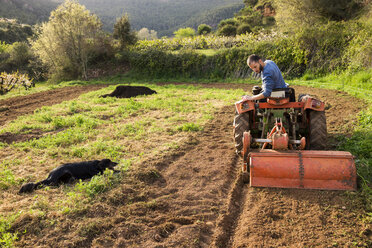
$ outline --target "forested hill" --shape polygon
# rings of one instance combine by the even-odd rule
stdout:
[[[191,26],[196,26],[202,23],[207,22],[206,24],[213,26],[217,25],[222,19],[233,17],[237,10],[243,7],[243,0],[108,0],[104,1],[100,0],[80,0],[79,3],[83,4],[90,10],[98,15],[104,24],[105,30],[112,30],[114,24],[117,18],[123,15],[123,13],[128,13],[131,22],[132,28],[138,30],[144,27],[157,31],[159,37],[166,35],[171,35],[177,28]]]
[[[229,5],[215,8],[201,12],[194,16],[193,16],[184,23],[183,23],[175,29],[187,27],[191,27],[195,29],[201,24],[205,24],[210,25],[213,29],[217,28],[217,27],[221,20],[222,20],[233,17],[235,13],[238,13],[244,6],[244,4],[238,3],[237,3]],[[173,27],[172,29],[168,31],[174,30],[174,28]]]
[[[197,28],[198,25],[204,23],[214,27],[222,20],[232,17],[244,6],[243,0],[104,0],[78,0],[79,3],[86,6],[91,12],[97,14],[103,23],[105,30],[112,31],[117,18],[121,17],[124,12],[128,14],[133,29],[138,30],[144,27],[157,31],[159,37],[172,35],[175,30],[184,27],[190,27]],[[51,11],[57,7],[64,0],[0,0],[0,17],[11,19],[16,19],[21,23],[33,24],[44,21],[47,21]]]
[[[0,0],[0,17],[11,19],[17,19],[21,23],[33,24],[44,21],[48,20],[50,12],[58,6],[58,0]]]

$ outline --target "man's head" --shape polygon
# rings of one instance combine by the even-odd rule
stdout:
[[[261,73],[263,69],[264,65],[264,64],[261,59],[258,55],[253,54],[249,56],[247,60],[247,64],[253,71],[257,73]]]

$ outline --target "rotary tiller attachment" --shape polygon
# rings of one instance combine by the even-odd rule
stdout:
[[[289,140],[288,136],[281,122],[276,122],[273,129],[268,135],[267,139],[254,139],[249,132],[244,132],[243,137],[243,148],[242,152],[243,158],[243,165],[242,169],[243,175],[243,180],[246,182],[250,181],[250,186],[263,187],[294,188],[313,189],[340,190],[356,190],[356,170],[353,157],[349,152],[339,151],[328,151],[302,150],[305,146],[305,138],[298,140]],[[262,143],[263,145],[261,150],[257,152],[250,151],[251,143]],[[298,150],[290,150],[296,143]],[[270,144],[273,149],[264,149]]]

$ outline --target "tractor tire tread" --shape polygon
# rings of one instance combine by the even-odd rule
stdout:
[[[323,150],[326,148],[327,140],[327,132],[326,119],[325,112],[323,111],[311,111],[309,114],[310,119],[309,142],[309,149],[312,150]]]
[[[242,140],[244,132],[249,130],[249,113],[242,113],[244,114],[237,115],[235,116],[234,121],[234,129],[233,133],[234,137],[236,152],[237,154],[241,154],[241,152],[243,148],[243,140]]]

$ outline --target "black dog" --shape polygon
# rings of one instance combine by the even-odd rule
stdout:
[[[157,92],[147,87],[143,86],[117,86],[113,92],[109,94],[102,95],[101,97],[105,98],[106,97],[128,98],[135,97],[141,95],[147,95],[156,94]]]
[[[67,183],[77,179],[82,179],[82,180],[91,178],[96,175],[104,172],[106,168],[113,170],[117,163],[113,162],[109,159],[105,159],[101,160],[97,160],[89,161],[74,163],[70,163],[64,164],[58,167],[51,171],[47,179],[36,183],[28,183],[23,185],[18,193],[24,193],[31,192],[34,190],[43,186],[58,186],[63,183]]]

